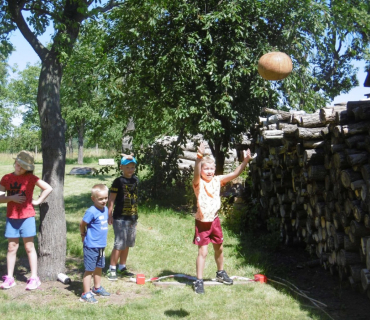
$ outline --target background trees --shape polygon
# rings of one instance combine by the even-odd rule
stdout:
[[[209,142],[217,163],[217,173],[222,172],[226,148],[256,119],[261,107],[287,106],[298,109],[313,110],[323,106],[328,99],[348,90],[357,84],[354,70],[350,68],[351,59],[360,59],[369,47],[369,30],[369,5],[368,1],[355,1],[347,4],[340,1],[309,1],[266,0],[206,1],[186,2],[178,0],[155,5],[139,0],[128,0],[110,15],[112,21],[107,40],[112,56],[119,67],[118,74],[122,79],[122,96],[134,118],[136,126],[140,128],[140,136],[136,136],[137,141],[159,134],[191,134],[202,133]],[[274,83],[262,80],[257,73],[257,61],[262,54],[273,50],[284,51],[292,57],[295,71],[284,81]]]
[[[71,53],[79,33],[81,25],[84,20],[109,10],[121,2],[112,0],[106,1],[104,6],[100,6],[92,0],[52,0],[48,1],[32,0],[12,1],[0,0],[0,40],[9,47],[9,33],[17,27],[41,59],[41,69],[38,88],[37,103],[42,133],[43,173],[43,179],[52,185],[53,191],[46,203],[40,206],[39,263],[39,274],[44,279],[55,279],[57,274],[64,271],[65,265],[66,241],[65,235],[66,229],[64,210],[63,190],[65,167],[65,122],[61,115],[60,98],[60,87],[64,65]],[[53,23],[55,32],[51,40],[50,46],[46,47],[36,38],[45,32],[46,27],[49,23]],[[27,19],[22,15],[27,11]]]

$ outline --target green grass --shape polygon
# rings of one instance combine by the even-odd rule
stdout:
[[[116,282],[110,282],[104,278],[103,285],[113,295],[106,299],[100,299],[97,305],[88,305],[77,302],[82,289],[83,259],[82,246],[78,226],[87,208],[91,205],[90,190],[95,183],[106,183],[109,187],[115,177],[109,176],[73,176],[67,174],[65,180],[65,204],[67,227],[67,263],[68,273],[73,281],[70,287],[60,289],[52,283],[43,283],[44,290],[14,296],[13,292],[14,288],[24,286],[23,282],[18,280],[19,285],[7,291],[0,291],[0,311],[3,319],[103,319],[271,319],[277,320],[296,319],[325,319],[323,314],[305,306],[309,301],[300,301],[292,297],[289,292],[278,290],[269,284],[251,283],[244,285],[205,287],[206,295],[196,295],[190,286],[162,288],[150,284],[140,285],[120,279]],[[146,278],[177,273],[195,275],[195,261],[197,254],[197,247],[192,244],[194,228],[194,220],[190,214],[181,213],[150,203],[142,203],[139,208],[139,220],[135,247],[130,250],[127,267],[137,273],[144,273]],[[262,251],[245,246],[233,232],[224,228],[224,246],[225,268],[229,274],[253,278],[253,274],[264,273],[271,267]],[[205,279],[215,277],[216,266],[213,257],[213,250],[210,244],[204,274]],[[0,270],[5,270],[7,241],[0,236]],[[27,259],[21,243],[16,266],[17,271],[29,272],[23,262]],[[106,249],[106,264],[108,265],[114,237],[112,228],[109,228],[108,245]],[[0,203],[0,234],[4,235],[5,215],[5,205]],[[0,176],[12,171],[12,165],[0,165]],[[41,165],[36,165],[35,175],[41,176]],[[66,165],[66,173],[70,172],[73,165]]]

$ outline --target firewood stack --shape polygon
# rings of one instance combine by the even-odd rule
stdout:
[[[251,130],[253,145],[251,151],[257,153],[257,157],[250,165],[254,194],[258,197],[266,219],[274,218],[280,220],[281,239],[284,243],[303,246],[316,255],[322,266],[333,274],[338,274],[340,279],[349,281],[353,287],[358,289],[370,296],[370,139],[370,100],[354,101],[332,107],[322,109],[313,114],[292,113],[270,109],[263,109],[267,117],[259,119],[259,123]]]

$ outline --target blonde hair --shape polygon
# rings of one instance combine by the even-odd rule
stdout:
[[[93,186],[91,190],[91,196],[94,197],[95,197],[98,192],[102,192],[107,191],[109,190],[107,186],[103,184],[97,184]]]
[[[203,157],[201,161],[201,167],[203,167],[203,165],[207,163],[207,164],[211,164],[215,165],[215,161],[214,158],[208,155],[207,155]]]

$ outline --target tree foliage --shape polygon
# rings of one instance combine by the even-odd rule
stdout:
[[[55,279],[57,272],[64,272],[65,264],[66,241],[65,237],[66,229],[64,210],[63,190],[65,169],[65,122],[61,114],[60,97],[60,88],[63,70],[68,58],[72,52],[80,31],[83,21],[111,9],[122,2],[113,0],[105,1],[103,5],[100,1],[88,0],[28,0],[14,1],[0,0],[0,40],[4,45],[4,51],[11,49],[9,38],[10,33],[17,28],[29,43],[41,60],[41,69],[37,97],[37,103],[42,134],[43,174],[43,180],[51,184],[53,191],[48,197],[47,202],[40,206],[39,263],[39,274],[44,279]],[[55,31],[48,47],[44,46],[37,37],[44,33],[47,26],[52,23]],[[27,13],[26,19],[23,13]]]
[[[355,70],[349,66],[352,59],[361,59],[369,44],[369,2],[364,0],[348,1],[280,0],[189,1],[175,0],[154,5],[144,0],[127,0],[122,7],[112,12],[110,30],[107,40],[107,47],[113,48],[112,55],[119,67],[117,76],[122,78],[122,97],[131,110],[136,126],[141,128],[137,141],[163,134],[177,133],[181,130],[186,134],[202,133],[211,144],[211,148],[218,161],[216,171],[221,172],[225,150],[238,135],[254,122],[262,107],[288,106],[296,109],[313,110],[322,106],[331,98],[342,92],[346,92],[356,84]],[[278,82],[265,81],[257,74],[257,62],[262,55],[270,51],[283,51],[292,57],[295,71],[285,80]]]

